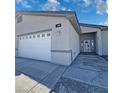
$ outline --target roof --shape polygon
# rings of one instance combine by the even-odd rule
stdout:
[[[71,23],[77,32],[80,33],[81,31],[80,25],[81,26],[90,27],[97,28],[103,31],[103,30],[107,30],[108,28],[108,26],[98,25],[93,24],[79,23],[78,19],[77,18],[76,13],[73,11],[16,11],[16,13],[15,17],[16,17],[21,14],[22,15],[34,15],[49,16],[62,17],[66,17]]]
[[[61,15],[61,17],[63,13],[63,17],[66,13],[66,15],[70,14],[74,14],[74,12],[72,11],[16,11],[16,16],[18,16],[18,14],[25,14],[29,15],[27,14],[35,15],[33,14],[37,15],[35,14],[40,15],[47,15],[45,14],[50,15],[55,15],[53,16],[57,15]]]
[[[99,25],[91,24],[80,23],[80,26],[90,27],[97,28],[103,31],[104,30],[108,30],[108,26]]]

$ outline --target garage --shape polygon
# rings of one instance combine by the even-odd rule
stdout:
[[[34,33],[19,35],[18,38],[19,36],[18,41],[19,39],[18,48],[18,56],[21,57],[29,58],[34,59],[47,61],[51,61],[51,37],[50,32],[42,32],[38,33],[40,32],[36,33],[36,32]]]

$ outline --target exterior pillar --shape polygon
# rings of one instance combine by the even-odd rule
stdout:
[[[101,30],[98,30],[96,36],[97,48],[97,53],[98,55],[102,55],[102,39],[101,34]]]

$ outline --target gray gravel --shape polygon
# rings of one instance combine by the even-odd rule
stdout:
[[[85,84],[87,83],[82,83],[77,81],[66,78],[61,78],[57,84],[56,85],[54,89],[54,92],[57,93],[108,93],[108,90],[97,86],[91,85]]]

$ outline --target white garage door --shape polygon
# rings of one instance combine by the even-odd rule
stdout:
[[[40,60],[51,61],[51,39],[50,32],[41,32],[43,33],[31,34],[27,35],[19,36],[19,45],[18,52],[18,56],[23,57],[35,59]]]

